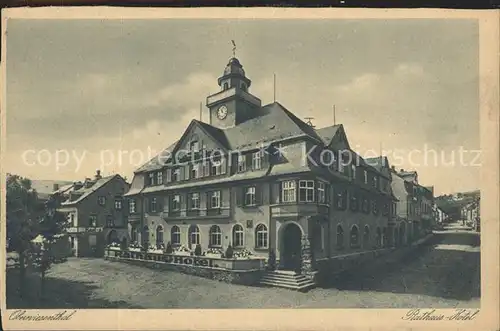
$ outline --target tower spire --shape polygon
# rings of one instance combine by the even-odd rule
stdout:
[[[237,57],[236,56],[236,45],[234,40],[231,40],[233,47],[232,51],[233,55],[233,58]]]

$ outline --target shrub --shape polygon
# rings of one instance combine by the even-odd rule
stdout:
[[[229,244],[226,250],[225,257],[229,259],[233,258],[233,249],[231,245],[232,244]]]
[[[168,254],[172,254],[173,253],[173,249],[171,244],[170,241],[169,241],[166,246],[165,252]]]
[[[200,243],[199,245],[198,243],[195,248],[194,254],[197,256],[200,256],[202,252],[201,247]]]

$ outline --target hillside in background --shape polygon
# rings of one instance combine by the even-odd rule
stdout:
[[[436,197],[435,201],[438,207],[440,208],[446,213],[453,219],[456,220],[460,219],[461,215],[461,208],[466,205],[480,198],[480,190],[473,191],[465,192],[460,192]]]

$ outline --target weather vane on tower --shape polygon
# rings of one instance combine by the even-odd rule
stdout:
[[[235,59],[236,55],[235,57],[236,51],[236,45],[234,40],[231,40],[233,46],[232,53],[233,51],[233,56]]]

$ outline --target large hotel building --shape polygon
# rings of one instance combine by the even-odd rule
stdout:
[[[374,250],[393,244],[393,230],[396,200],[391,190],[391,170],[385,157],[365,161],[351,149],[342,125],[333,125],[318,129],[300,119],[278,102],[262,105],[260,99],[250,93],[251,82],[238,59],[231,58],[218,82],[221,91],[207,97],[206,107],[210,115],[209,124],[193,119],[180,139],[135,172],[131,187],[126,196],[129,200],[129,227],[131,240],[144,244],[157,244],[170,242],[173,246],[183,245],[190,249],[199,243],[203,251],[213,248],[226,249],[229,244],[236,250],[247,249],[255,255],[267,257],[274,251],[279,269],[294,269],[305,248],[310,252],[312,264],[327,262],[338,256]]]

